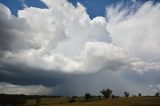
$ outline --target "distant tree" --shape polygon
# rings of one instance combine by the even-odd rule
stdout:
[[[109,98],[111,96],[112,92],[112,90],[108,89],[104,89],[101,91],[100,92],[105,98]]]
[[[91,97],[91,94],[90,93],[86,93],[85,96],[85,98],[88,102]]]
[[[101,95],[98,95],[98,98],[101,98]]]
[[[129,97],[129,93],[126,91],[125,90],[124,95],[126,98]]]
[[[160,95],[158,92],[154,95],[157,97],[159,97]]]
[[[115,95],[111,95],[111,99],[112,97],[113,99],[117,97]]]
[[[158,92],[154,95],[157,97],[159,97],[160,96],[160,92],[158,88],[157,89]]]
[[[139,92],[138,97],[141,97],[143,95],[140,93]]]
[[[69,103],[75,103],[76,101],[74,95],[71,99],[70,97]]]
[[[78,98],[78,96],[72,96],[72,98]]]

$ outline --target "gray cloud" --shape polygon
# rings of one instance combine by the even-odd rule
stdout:
[[[30,39],[28,39],[30,35],[30,31],[31,31],[30,27],[29,27],[24,19],[19,19],[19,18],[12,15],[11,14],[10,10],[2,4],[0,4],[0,12],[2,15],[0,17],[0,33],[1,31],[0,38],[1,38],[0,41],[0,49],[1,53],[5,52],[6,51],[17,52],[23,49],[33,48],[36,45],[32,46],[30,42],[27,41]]]
[[[25,66],[20,64],[16,66],[14,65],[2,65],[1,63],[0,71],[1,69],[0,74],[1,75],[0,80],[2,82],[9,82],[14,84],[27,85],[38,85],[42,84],[46,86],[55,86],[64,82],[68,75],[57,71],[56,72],[40,70],[39,68],[39,70],[31,68]]]

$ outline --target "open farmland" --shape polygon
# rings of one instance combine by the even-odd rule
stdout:
[[[160,106],[160,97],[139,97],[135,98],[129,97],[131,98],[126,98],[110,99],[112,98],[108,99],[98,99],[93,100],[86,102],[88,101],[84,101],[86,100],[82,98],[76,98],[76,102],[74,103],[69,103],[69,98],[63,97],[59,97],[61,98],[42,98],[40,103],[38,104],[36,103],[36,99],[28,100],[26,104],[24,105],[27,106]]]

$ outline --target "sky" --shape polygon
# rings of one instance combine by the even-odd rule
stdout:
[[[153,95],[158,91],[155,89],[160,88],[160,28],[160,5],[159,0],[112,0],[50,0],[0,0],[0,79],[0,93],[14,94],[49,95],[63,95],[67,96],[78,95],[83,95],[87,92],[96,95],[100,95],[100,90],[107,88],[113,89],[113,94],[122,96],[124,91],[128,91],[131,95],[141,93],[144,95]]]

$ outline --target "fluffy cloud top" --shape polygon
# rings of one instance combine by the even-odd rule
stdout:
[[[159,32],[157,22],[160,16],[160,14],[155,14],[159,12],[159,4],[154,6],[153,6],[151,2],[148,2],[138,9],[135,13],[129,14],[127,10],[122,10],[119,12],[119,6],[115,9],[111,7],[108,10],[108,14],[107,18],[109,18],[108,24],[103,17],[96,17],[95,19],[91,20],[86,12],[84,6],[78,3],[76,8],[66,0],[56,1],[45,0],[43,1],[48,7],[48,9],[43,9],[31,7],[26,9],[18,11],[18,17],[12,16],[8,8],[1,4],[1,10],[2,14],[5,14],[1,17],[2,25],[2,34],[1,41],[2,45],[1,50],[3,54],[1,61],[2,63],[19,64],[24,64],[30,67],[52,71],[57,70],[65,72],[74,72],[78,73],[85,72],[85,73],[92,72],[96,72],[102,70],[124,70],[124,67],[127,67],[127,70],[134,69],[140,70],[144,70],[138,68],[151,66],[160,68],[155,62],[156,66],[147,62],[140,60],[143,56],[154,55],[152,59],[157,58],[159,52],[158,45],[159,41],[158,37]],[[139,39],[142,39],[140,43]],[[143,66],[139,67],[139,64]],[[135,55],[136,57],[130,56]],[[6,28],[3,26],[6,25]],[[10,41],[9,43],[8,38]]]

